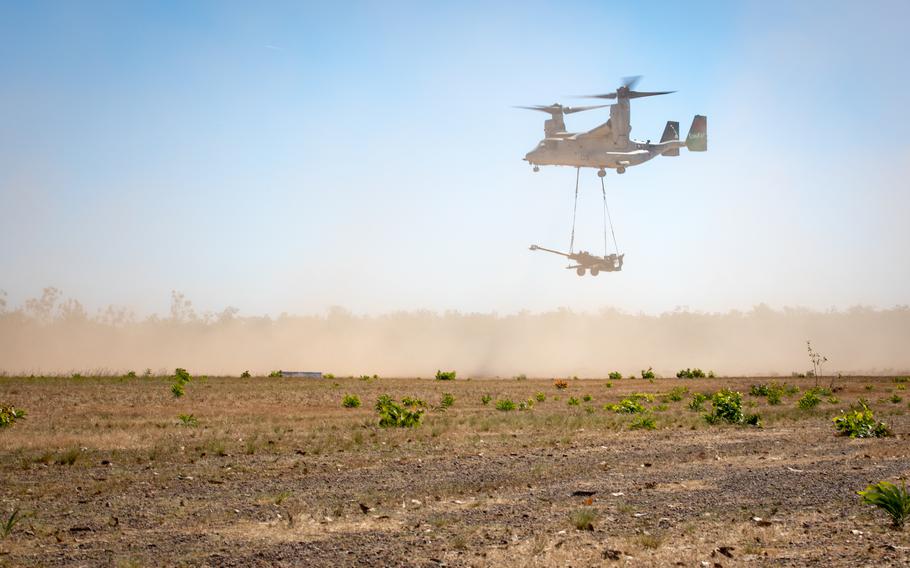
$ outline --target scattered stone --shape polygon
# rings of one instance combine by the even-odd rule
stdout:
[[[574,497],[589,497],[595,495],[598,491],[590,490],[574,490],[571,495]]]
[[[603,558],[606,560],[612,560],[617,561],[621,559],[623,552],[618,550],[606,549],[603,553]]]

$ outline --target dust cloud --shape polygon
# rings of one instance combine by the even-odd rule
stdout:
[[[188,300],[174,292],[169,315],[141,318],[124,309],[108,308],[90,316],[77,300],[64,300],[58,290],[48,287],[41,296],[12,309],[0,301],[0,371],[12,374],[89,372],[160,371],[183,366],[195,374],[237,374],[247,369],[259,374],[274,370],[317,370],[338,375],[431,376],[438,369],[454,369],[463,377],[513,376],[546,377],[556,376],[603,377],[614,369],[627,375],[651,366],[663,376],[673,376],[680,367],[697,367],[723,374],[787,375],[809,369],[806,340],[829,359],[825,373],[906,373],[910,366],[910,307],[883,309],[858,307],[843,311],[820,312],[803,309],[773,309],[761,304],[746,312],[708,313],[677,311],[656,315],[632,314],[613,309],[582,313],[566,310],[508,315],[413,311],[363,317],[337,307],[320,316],[240,317],[233,307],[218,313],[197,314]]]

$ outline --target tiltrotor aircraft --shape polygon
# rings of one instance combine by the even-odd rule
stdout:
[[[685,141],[679,140],[679,122],[667,121],[660,143],[630,139],[630,99],[668,94],[676,91],[642,92],[633,90],[640,77],[625,78],[623,85],[611,93],[588,96],[592,98],[616,100],[615,104],[566,107],[559,104],[517,107],[549,113],[552,117],[544,122],[545,138],[523,158],[532,165],[535,172],[543,165],[553,165],[597,168],[600,178],[606,174],[605,168],[613,168],[621,175],[629,167],[641,164],[657,156],[678,156],[680,148],[685,147],[690,151],[698,152],[707,151],[707,117],[702,115],[695,116]],[[563,115],[610,106],[610,120],[587,132],[571,133],[566,131]]]

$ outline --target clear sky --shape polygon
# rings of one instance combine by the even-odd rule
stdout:
[[[0,285],[14,306],[51,284],[93,309],[111,304],[130,306],[140,313],[167,311],[171,290],[182,291],[201,311],[237,306],[243,314],[320,313],[333,304],[368,313],[416,309],[511,312],[524,310],[619,308],[634,311],[746,309],[754,305],[826,307],[910,304],[910,137],[908,65],[910,4],[904,1],[842,2],[455,2],[281,3],[259,2],[0,2]],[[661,158],[606,180],[620,248],[627,254],[624,272],[579,278],[556,257],[526,250],[531,242],[563,249],[569,245],[574,169],[544,168],[535,175],[521,158],[541,138],[544,115],[510,108],[514,105],[582,102],[570,95],[611,91],[624,76],[641,74],[641,90],[679,90],[673,95],[632,101],[633,136],[658,140],[666,120],[676,119],[686,128],[696,112],[709,116],[709,152]],[[577,243],[595,252],[602,246],[599,185],[593,170],[583,170]],[[589,129],[606,119],[606,110],[569,116],[570,130]]]

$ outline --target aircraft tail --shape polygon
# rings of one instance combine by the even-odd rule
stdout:
[[[707,151],[707,118],[703,115],[695,115],[686,140],[686,146],[689,151],[698,152]]]
[[[679,140],[679,123],[675,121],[668,121],[660,141],[662,143]],[[679,149],[675,147],[669,150],[668,150],[661,155],[665,156],[679,156]]]

